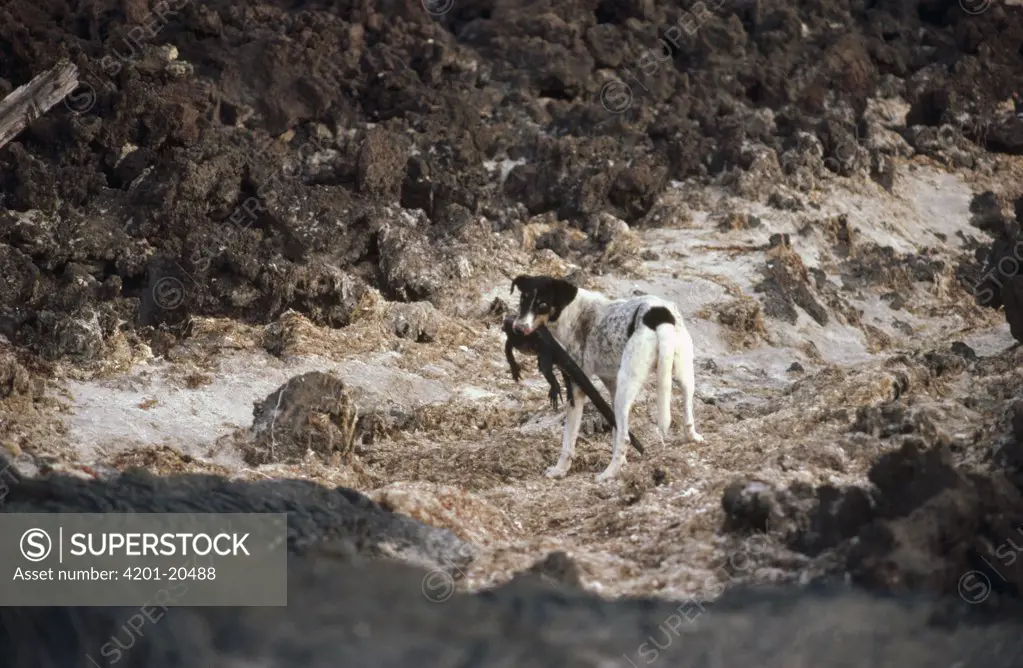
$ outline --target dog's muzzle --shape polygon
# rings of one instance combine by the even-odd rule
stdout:
[[[527,335],[532,334],[533,328],[526,324],[516,319],[513,325],[514,331],[520,334]]]

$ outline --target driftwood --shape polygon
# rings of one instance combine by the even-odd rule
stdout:
[[[78,68],[64,58],[51,69],[35,77],[28,83],[16,89],[0,102],[0,149],[35,120],[68,95],[78,86]]]

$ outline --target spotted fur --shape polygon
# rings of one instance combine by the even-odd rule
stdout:
[[[625,462],[624,436],[628,431],[629,413],[650,372],[657,367],[657,424],[662,439],[667,435],[671,420],[670,405],[673,375],[683,388],[685,437],[700,443],[704,438],[696,431],[693,410],[695,379],[693,343],[676,304],[651,295],[615,300],[599,293],[579,288],[566,281],[547,276],[519,276],[512,282],[521,292],[519,312],[514,324],[515,330],[528,334],[543,324],[587,374],[599,377],[614,398],[615,423],[612,458],[607,468],[596,477],[600,482],[618,475]],[[548,477],[564,477],[571,466],[582,417],[582,401],[577,401],[568,409],[560,457],[556,465],[546,470]],[[576,399],[582,398],[576,389]]]

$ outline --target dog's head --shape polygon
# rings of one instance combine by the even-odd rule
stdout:
[[[520,292],[520,302],[518,316],[514,322],[514,330],[528,335],[544,324],[557,321],[563,311],[576,297],[578,288],[567,281],[547,276],[532,276],[520,275],[513,280],[511,290],[512,294],[517,287]]]

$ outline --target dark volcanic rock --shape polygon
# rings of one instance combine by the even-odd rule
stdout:
[[[989,190],[973,196],[969,206],[971,214],[970,224],[993,234],[999,234],[1002,230],[1006,221],[1002,211],[1002,205],[995,193]]]
[[[1023,155],[1023,119],[1012,114],[999,119],[990,126],[986,139],[986,146],[992,150],[1015,155]]]
[[[511,665],[544,668],[624,668],[652,664],[684,668],[706,667],[709,656],[719,665],[788,668],[799,665],[825,665],[837,668],[924,668],[953,665],[963,668],[1015,668],[1023,654],[1023,625],[1017,620],[971,620],[962,601],[937,602],[918,598],[893,600],[835,588],[804,592],[795,589],[756,591],[737,589],[708,604],[647,599],[612,601],[528,577],[479,595],[456,593],[440,602],[424,596],[427,572],[395,563],[341,563],[330,556],[289,556],[288,604],[287,608],[154,608],[155,622],[134,633],[128,623],[139,608],[0,608],[0,651],[11,668],[65,667],[82,668],[109,660],[124,668],[239,665],[329,667],[344,663],[381,668],[405,668],[412,665],[494,667]]]
[[[377,237],[380,251],[380,270],[383,293],[393,300],[406,302],[427,301],[437,296],[448,274],[449,267],[435,247],[431,245],[424,232],[425,220],[410,217],[406,220],[384,226]]]
[[[7,283],[0,290],[0,330],[13,341],[53,357],[95,358],[118,326],[178,326],[194,315],[223,315],[267,324],[291,308],[322,325],[348,325],[353,295],[371,285],[393,299],[423,301],[459,275],[448,270],[418,279],[401,267],[429,268],[437,245],[480,213],[522,207],[532,215],[552,213],[562,219],[611,214],[632,225],[642,221],[671,180],[708,179],[727,171],[740,191],[763,193],[776,207],[804,206],[788,186],[807,187],[838,174],[864,172],[890,187],[889,156],[910,151],[897,132],[922,152],[951,163],[974,164],[981,148],[1019,153],[1021,121],[1002,108],[1023,77],[1018,51],[1023,12],[1005,6],[970,14],[949,1],[866,8],[857,4],[714,3],[684,8],[673,2],[514,2],[424,3],[227,0],[200,2],[7,0],[1,25],[0,92],[23,84],[65,55],[84,73],[81,88],[26,129],[0,155],[0,267]],[[879,97],[903,97],[911,108],[906,128],[885,126],[870,106]],[[421,209],[428,224],[405,230],[385,208]],[[796,291],[781,305],[787,318],[797,297],[819,319],[810,299]],[[79,332],[86,308],[99,323]],[[4,212],[36,220],[15,224]]]
[[[579,568],[573,560],[563,551],[550,552],[544,559],[538,561],[529,568],[526,573],[539,576],[543,579],[575,587],[581,587],[581,582]]]
[[[1004,605],[1023,596],[1023,563],[1016,547],[1023,544],[1023,494],[1011,477],[1001,474],[967,473],[957,470],[944,444],[925,445],[923,437],[905,436],[900,450],[882,455],[869,471],[872,488],[822,486],[812,491],[801,484],[780,490],[729,487],[723,499],[729,519],[724,529],[740,533],[769,515],[771,532],[795,551],[820,559],[829,572],[848,572],[856,584],[890,592],[925,591],[967,598],[973,604],[992,596]],[[875,419],[901,426],[894,429],[882,426],[874,431],[890,435],[915,431],[912,421],[886,415]],[[1010,466],[1016,466],[1017,449],[1012,441],[1004,452]],[[964,581],[972,573],[977,583]],[[976,593],[963,592],[964,586]]]
[[[865,523],[873,517],[873,499],[870,491],[854,486],[839,488],[825,484],[816,490],[815,502],[806,516],[808,521],[789,541],[790,547],[811,556],[816,556],[825,550],[836,547],[844,541],[856,535]]]
[[[288,462],[301,462],[310,450],[323,456],[333,463],[348,462],[354,447],[358,411],[354,400],[340,379],[328,373],[313,371],[292,378],[262,401],[255,404],[253,411],[253,423],[247,434],[247,443],[243,446],[246,462],[255,466],[267,463]]]
[[[763,281],[754,287],[755,292],[765,293],[765,303],[764,312],[768,315],[795,324],[798,315],[795,309],[797,306],[802,309],[819,324],[826,325],[829,319],[828,311],[819,301],[810,286],[814,285],[809,275],[808,270],[797,253],[792,250],[789,236],[776,234],[771,237],[768,258],[762,271],[765,277]]]
[[[185,475],[158,477],[138,468],[107,480],[84,480],[62,475],[53,475],[46,478],[4,478],[9,491],[0,506],[0,512],[20,513],[25,512],[127,512],[288,513],[288,553],[299,554],[327,543],[339,544],[347,554],[400,559],[423,567],[456,574],[464,570],[474,557],[473,550],[449,531],[424,525],[406,516],[385,510],[357,491],[342,487],[332,489],[313,483],[297,480],[260,481],[256,482],[231,481],[217,475]],[[0,455],[0,470],[10,474],[7,461]]]
[[[397,201],[405,172],[408,155],[408,139],[379,127],[367,132],[360,148],[358,159],[357,186],[361,193],[378,197],[386,201],[390,200]]]
[[[967,475],[957,471],[944,447],[925,449],[911,440],[900,451],[886,455],[872,468],[870,477],[878,489],[878,518],[863,529],[849,555],[849,569],[855,580],[868,585],[894,589],[909,588],[953,593],[963,586],[961,580],[970,571],[978,571],[988,578],[995,592],[1017,597],[1023,594],[1023,563],[1008,545],[1022,544],[1017,533],[1023,513],[1023,494],[1003,476]]]
[[[471,552],[448,531],[426,527],[400,514],[387,512],[353,490],[326,488],[298,481],[235,483],[216,476],[178,476],[162,478],[131,471],[112,479],[87,481],[61,476],[8,480],[2,512],[288,512],[289,578],[287,608],[169,608],[139,633],[128,627],[138,608],[3,608],[0,612],[0,651],[11,668],[95,665],[91,661],[114,657],[124,667],[241,664],[293,665],[300,653],[302,666],[335,666],[339,655],[363,665],[399,668],[432,656],[431,666],[465,665],[464,657],[448,661],[442,657],[472,655],[471,665],[628,666],[658,658],[670,666],[700,666],[709,654],[727,665],[752,664],[774,668],[816,664],[854,668],[867,662],[885,668],[955,664],[971,668],[1013,668],[1023,657],[1023,625],[1011,618],[998,622],[969,614],[975,610],[959,599],[877,598],[842,588],[751,590],[735,587],[713,602],[645,600],[605,601],[584,592],[532,576],[475,596],[446,591],[443,601],[428,597],[438,574],[465,569]],[[556,553],[532,570],[569,584],[578,576],[571,561]],[[877,478],[882,486],[911,484],[918,467],[908,462],[915,453],[892,458],[890,482]],[[928,534],[905,535],[935,549],[939,535],[965,519],[962,513],[950,513]],[[422,565],[422,569],[377,559],[363,560],[384,552]],[[927,493],[911,495],[928,502],[940,497]],[[977,528],[967,523],[959,531],[968,532]]]
[[[976,352],[969,346],[963,342],[959,341],[951,343],[951,352],[960,356],[968,362],[977,360]]]
[[[1006,319],[1010,327],[1010,332],[1015,340],[1023,342],[1023,276],[1016,275],[1006,278],[1002,293],[1002,299],[1005,309]]]
[[[28,394],[32,386],[32,380],[30,374],[18,361],[15,355],[8,351],[5,346],[0,348],[0,400],[13,396]]]
[[[429,302],[414,302],[393,304],[390,315],[390,322],[394,332],[398,337],[412,340],[421,343],[432,342],[444,326],[444,318]]]
[[[993,211],[987,218],[995,221],[990,230],[996,238],[986,252],[978,248],[978,260],[983,256],[983,263],[974,275],[963,275],[973,273],[960,271],[965,283],[972,293],[978,305],[997,309],[1004,306],[1006,319],[1010,326],[1010,332],[1017,341],[1023,341],[1023,278],[1019,275],[1023,269],[1023,238],[1020,233],[1023,210],[1023,198],[1019,198],[1014,204],[1016,220],[997,219]],[[987,204],[986,209],[995,209],[990,197],[986,197]]]
[[[733,482],[725,489],[722,499],[722,505],[726,515],[726,530],[738,530],[745,531],[754,530],[767,531],[772,515],[777,516],[779,503],[773,490],[763,482],[738,480]]]

